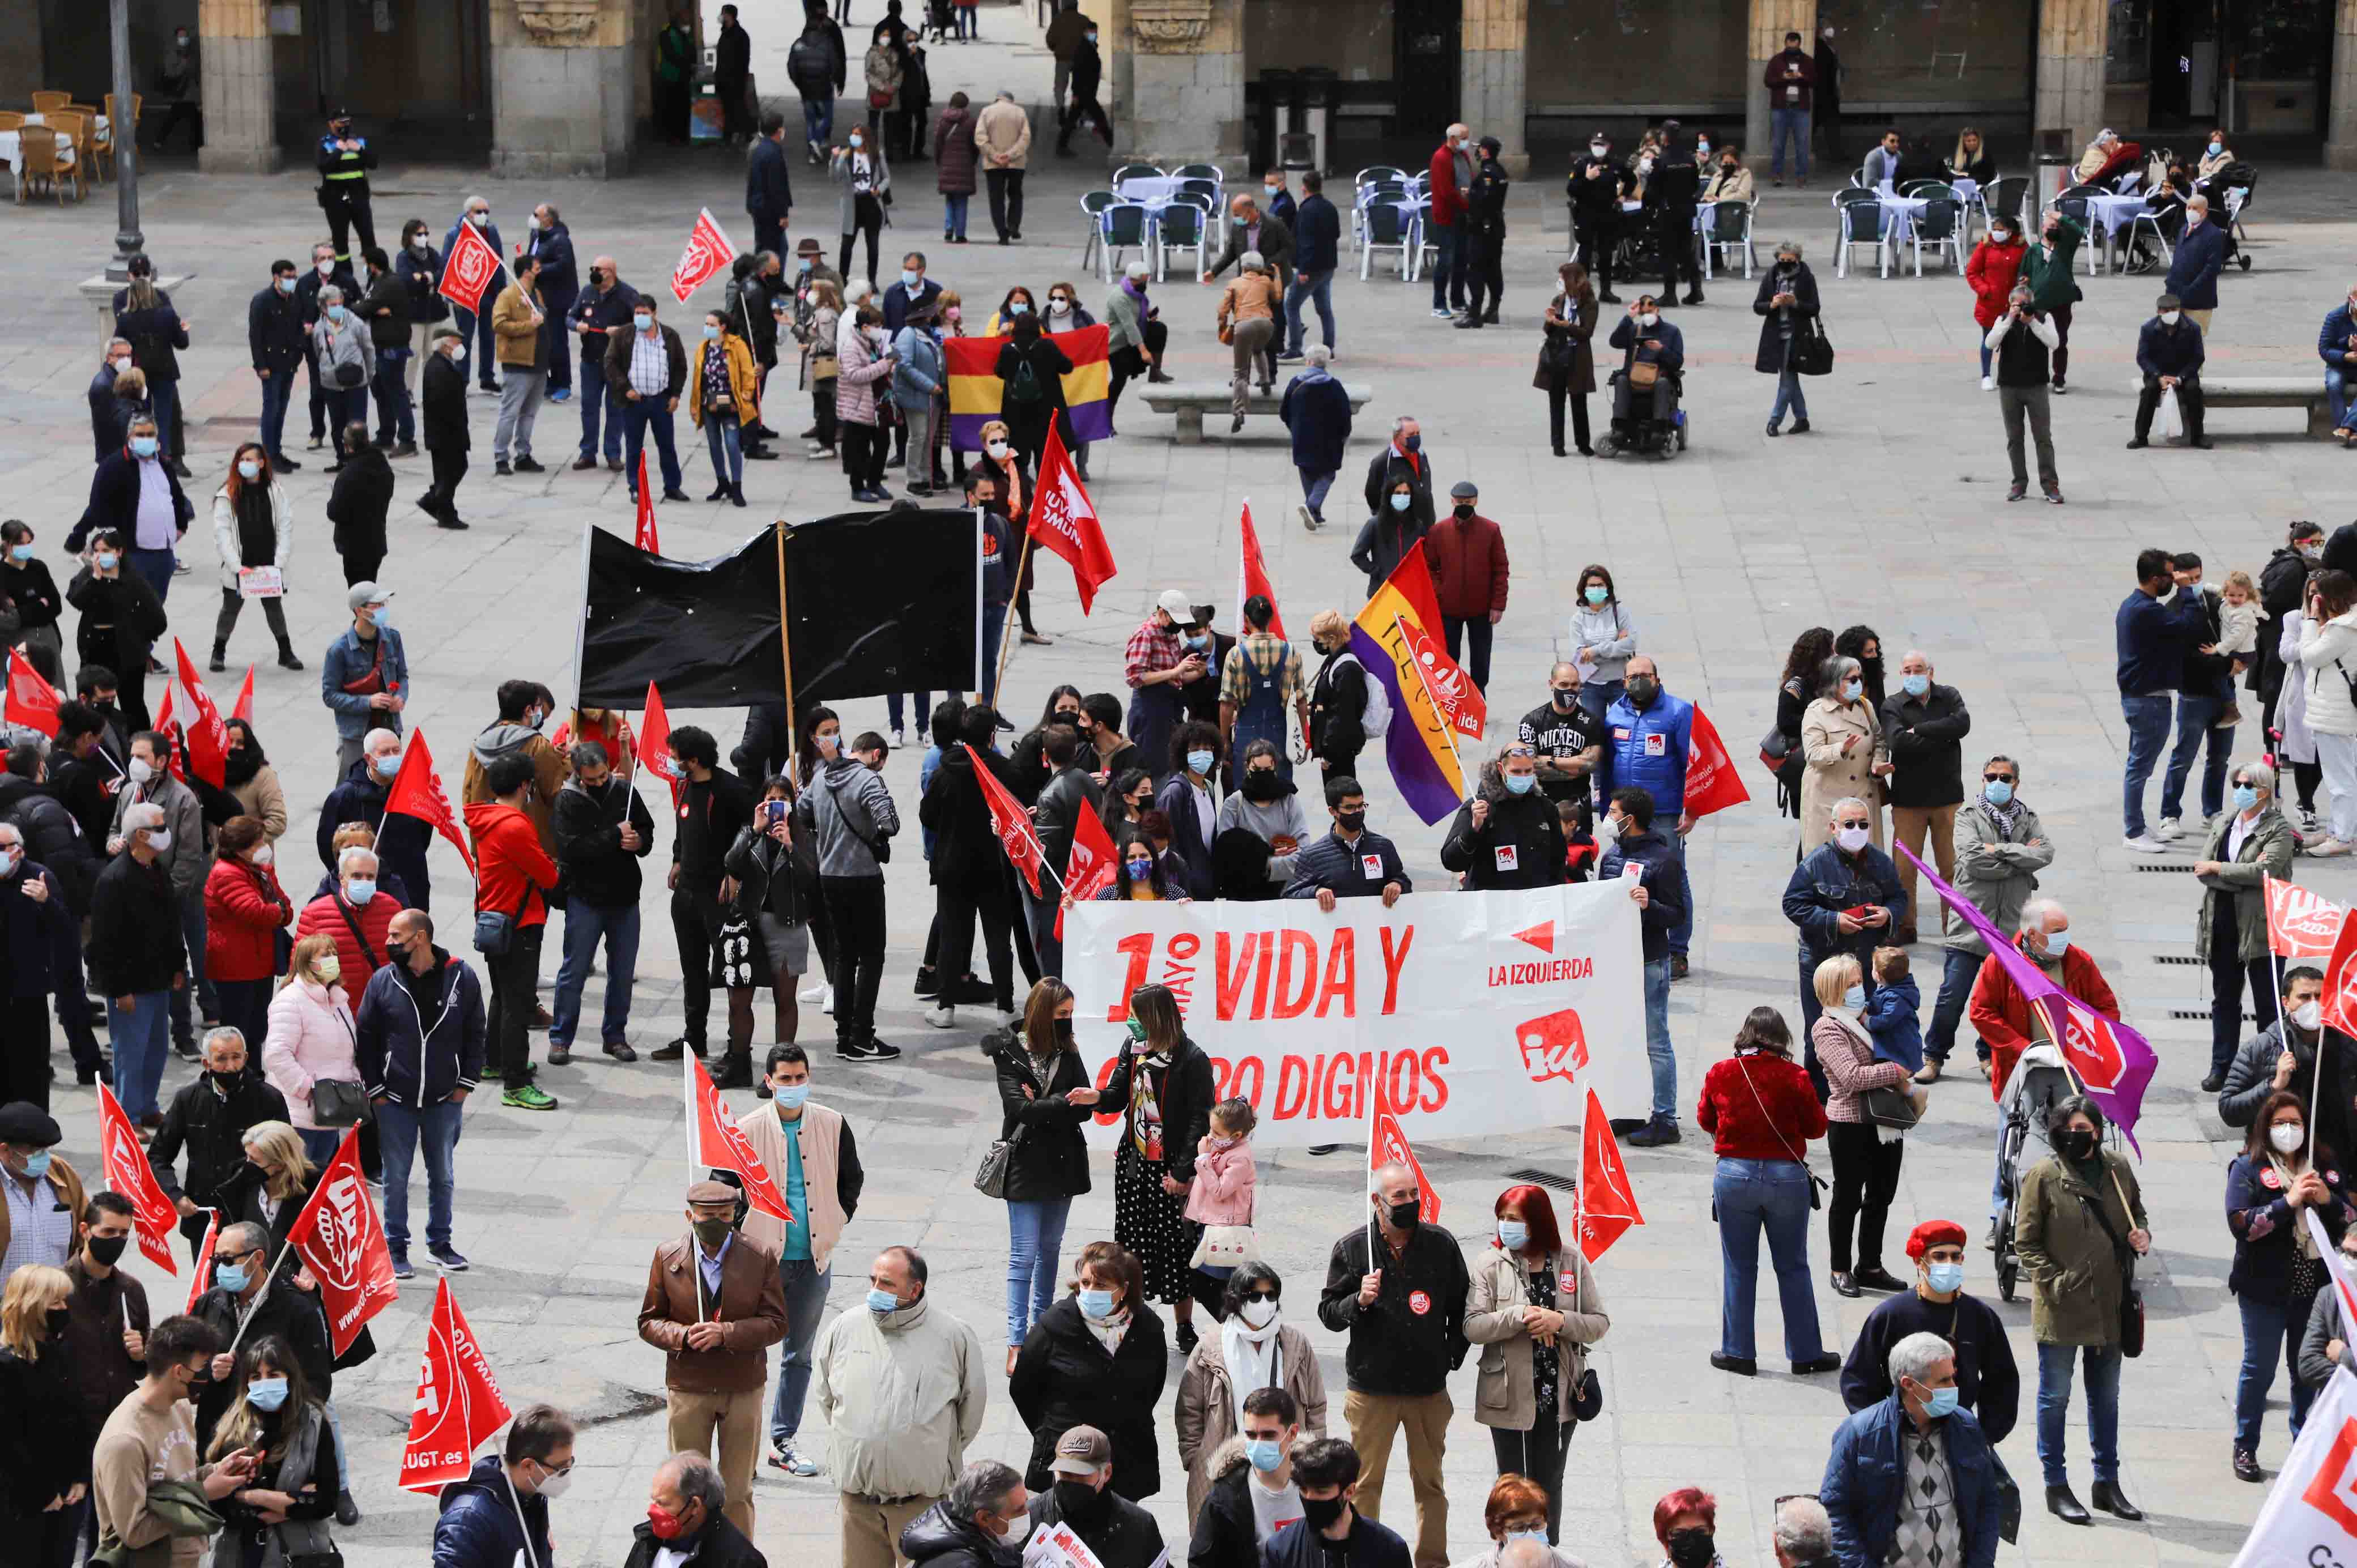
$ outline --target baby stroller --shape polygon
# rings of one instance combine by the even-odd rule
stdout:
[[[2001,1119],[1992,1208],[1995,1220],[1992,1240],[2000,1299],[2013,1302],[2021,1263],[2014,1245],[2017,1204],[2024,1177],[2032,1167],[2053,1153],[2046,1124],[2055,1103],[2079,1093],[2078,1086],[2055,1046],[2042,1041],[2025,1048],[2007,1079],[1999,1102]],[[2116,1135],[2106,1122],[2106,1136]]]

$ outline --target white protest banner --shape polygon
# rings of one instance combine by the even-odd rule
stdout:
[[[2319,1392],[2280,1472],[2232,1568],[2287,1568],[2291,1565],[2346,1563],[2357,1559],[2357,1380],[2345,1368],[2335,1370]]]
[[[1064,978],[1074,988],[1076,1036],[1091,1081],[1102,1087],[1114,1069],[1131,992],[1148,982],[1169,985],[1185,1014],[1189,1036],[1211,1058],[1217,1096],[1246,1098],[1258,1112],[1257,1145],[1297,1147],[1363,1137],[1372,1087],[1379,1082],[1405,1134],[1422,1143],[1577,1124],[1591,1086],[1611,1114],[1641,1118],[1650,1109],[1638,910],[1623,881],[1523,890],[1408,895],[1388,910],[1374,897],[1342,899],[1329,915],[1308,898],[1252,902],[1089,902],[1068,911]],[[1104,1147],[1118,1141],[1122,1107],[1105,1105],[1088,1125],[1090,1142]]]

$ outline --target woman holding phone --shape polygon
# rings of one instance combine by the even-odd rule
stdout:
[[[797,977],[809,967],[809,921],[803,894],[795,875],[793,834],[791,820],[792,783],[781,775],[769,778],[750,825],[740,830],[723,864],[738,886],[735,912],[754,928],[756,962],[769,978],[775,1007],[775,1042],[793,1043],[798,1032]]]

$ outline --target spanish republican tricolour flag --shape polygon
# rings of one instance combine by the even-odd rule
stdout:
[[[1363,666],[1368,680],[1383,690],[1392,710],[1383,746],[1393,777],[1406,803],[1429,825],[1454,811],[1466,797],[1466,780],[1452,741],[1449,720],[1433,696],[1402,630],[1404,621],[1437,638],[1441,627],[1436,594],[1419,540],[1352,622],[1351,651]]]
[[[949,384],[951,443],[955,450],[980,451],[982,425],[1001,415],[1004,387],[995,371],[1000,349],[1009,339],[1004,337],[944,338],[943,343]],[[1108,439],[1113,435],[1109,403],[1109,330],[1101,325],[1050,336],[1074,367],[1060,379],[1074,444]]]

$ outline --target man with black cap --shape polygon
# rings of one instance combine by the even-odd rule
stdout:
[[[1968,1233],[1953,1220],[1932,1219],[1918,1225],[1908,1237],[1905,1252],[1917,1265],[1917,1279],[1910,1290],[1887,1297],[1868,1315],[1850,1351],[1840,1380],[1846,1407],[1853,1413],[1887,1399],[1894,1390],[1888,1368],[1891,1349],[1910,1335],[1929,1330],[1945,1339],[1955,1349],[1958,1405],[1975,1413],[1992,1445],[2001,1442],[2017,1423],[2021,1380],[2002,1320],[1989,1305],[1962,1290]]]
[[[767,1371],[766,1348],[785,1337],[788,1323],[777,1258],[736,1233],[745,1206],[738,1187],[706,1178],[691,1185],[685,1196],[690,1232],[655,1249],[638,1322],[640,1338],[666,1351],[667,1440],[675,1451],[692,1451],[715,1459],[727,1489],[726,1518],[749,1538],[755,1526],[751,1487],[762,1441],[762,1407]]]
[[[75,1219],[87,1202],[81,1180],[71,1165],[50,1152],[62,1137],[59,1125],[42,1108],[22,1100],[0,1106],[0,1287],[19,1267],[38,1263],[62,1268],[71,1254],[76,1241]]]
[[[1577,259],[1596,282],[1600,302],[1619,304],[1611,287],[1613,249],[1617,242],[1623,198],[1633,187],[1633,177],[1624,163],[1611,156],[1613,145],[1601,129],[1591,134],[1587,155],[1575,162],[1566,186],[1577,247]]]
[[[356,227],[363,251],[376,248],[367,171],[376,166],[377,157],[365,138],[356,134],[350,110],[339,108],[328,122],[328,134],[318,141],[316,164],[322,179],[316,195],[329,224],[337,260],[348,267],[351,259],[348,239]]]
[[[1466,266],[1468,309],[1454,324],[1460,328],[1475,328],[1496,322],[1502,291],[1502,255],[1506,236],[1505,207],[1510,181],[1499,159],[1501,145],[1498,138],[1485,135],[1478,142],[1473,178],[1466,195],[1466,209],[1462,220],[1462,242],[1470,249]]]
[[[2188,446],[2206,449],[2212,445],[2203,433],[2203,406],[2201,374],[2205,356],[2203,329],[2189,320],[2177,295],[2164,292],[2157,300],[2155,316],[2140,328],[2136,360],[2143,379],[2129,449],[2146,448],[2154,415],[2164,392],[2175,392]]]
[[[1049,1490],[1032,1495],[1027,1515],[1033,1530],[1044,1525],[1068,1524],[1103,1568],[1150,1568],[1165,1560],[1166,1550],[1157,1520],[1145,1509],[1111,1489],[1114,1456],[1109,1437],[1097,1427],[1082,1424],[1069,1428],[1058,1441],[1049,1468],[1055,1479]]]

